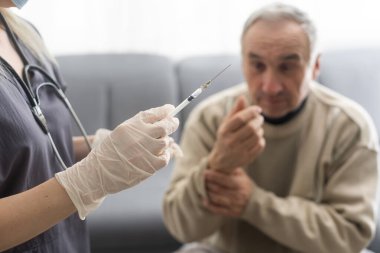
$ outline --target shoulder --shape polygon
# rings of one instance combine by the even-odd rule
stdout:
[[[28,20],[26,20],[22,18],[22,21],[23,19],[25,23],[30,27],[31,31],[32,31],[41,39],[42,39],[42,35],[41,34],[35,25]]]
[[[360,144],[366,146],[371,149],[377,149],[378,135],[375,126],[371,117],[365,109],[355,101],[336,92],[316,82],[313,82],[310,87],[312,96],[314,97],[318,107],[319,105],[326,114],[329,119],[331,125],[342,128],[342,134],[344,133],[358,136]]]

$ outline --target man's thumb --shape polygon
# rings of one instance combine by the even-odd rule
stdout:
[[[238,112],[244,109],[248,106],[248,102],[247,101],[243,95],[242,95],[238,97],[236,101],[229,114],[229,115],[233,115]]]

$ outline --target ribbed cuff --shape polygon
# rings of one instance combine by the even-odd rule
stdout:
[[[253,190],[251,196],[247,205],[241,216],[243,220],[245,220],[251,223],[256,221],[257,217],[261,217],[260,218],[265,216],[266,215],[261,212],[265,212],[267,211],[264,207],[268,206],[265,204],[269,201],[271,193],[269,193],[263,189],[258,186],[253,182]]]
[[[204,198],[207,198],[207,192],[205,186],[204,172],[207,168],[208,161],[208,157],[206,157],[200,160],[199,169],[196,173],[196,177],[195,175],[196,180],[196,184],[195,186],[197,190],[198,194]]]

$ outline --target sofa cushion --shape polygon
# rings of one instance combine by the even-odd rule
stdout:
[[[65,56],[57,57],[67,86],[67,95],[87,131],[93,134],[100,126],[111,129],[124,120],[129,118],[140,111],[168,103],[178,104],[178,91],[172,61],[165,57],[156,55],[136,54],[107,54],[103,55],[85,55]],[[156,252],[177,249],[179,245],[166,230],[162,220],[161,203],[163,195],[169,181],[171,166],[168,166],[149,179],[142,182],[137,186],[107,198],[101,207],[88,217],[90,231],[92,252]],[[79,134],[79,131],[75,130],[75,134]],[[176,132],[175,137],[180,133]]]
[[[216,79],[212,85],[179,114],[183,124],[194,106],[210,95],[243,81],[239,55],[220,55],[188,58],[180,61],[174,66],[172,61],[163,56],[139,54],[106,54],[102,55],[74,55],[57,57],[68,87],[67,94],[88,132],[92,133],[99,127],[111,128],[142,110],[168,103],[177,104],[188,96],[203,83],[209,80],[229,63],[233,65]],[[179,243],[174,240],[166,230],[162,221],[161,201],[168,184],[172,166],[170,165],[139,185],[107,198],[101,207],[88,217],[93,252],[169,252],[178,247]],[[380,50],[341,50],[343,51],[326,52],[322,58],[320,82],[352,98],[363,105],[373,117],[378,130],[380,126],[380,116],[377,103],[380,92],[380,71],[377,70],[380,65]],[[380,252],[380,228],[370,247],[374,252]],[[177,131],[177,136],[181,133]]]
[[[92,73],[94,67],[92,61],[86,56],[71,55],[69,56],[62,56],[57,58],[67,87],[66,93],[69,100],[85,128],[88,133],[93,133],[100,127],[106,128],[109,125],[107,116],[109,104],[108,88],[100,78],[98,80],[98,75],[94,76]],[[73,124],[73,130],[75,135],[79,135],[81,134],[78,128]]]
[[[162,202],[164,191],[169,183],[172,167],[171,165],[166,168],[162,169],[153,176],[134,187],[117,194],[107,197],[101,207],[89,216],[88,220],[91,239],[92,252],[159,252],[159,249],[164,249],[168,252],[178,248],[180,244],[172,238],[165,228],[162,217]]]
[[[320,82],[338,92],[351,98],[363,106],[373,118],[378,131],[380,131],[380,114],[379,105],[380,83],[380,49],[352,49],[348,50],[342,50],[328,51],[322,54],[321,61],[321,74],[319,78]]]
[[[162,56],[144,55],[137,55],[129,54],[127,57],[122,55],[118,58],[110,59],[114,64],[110,66],[108,70],[113,77],[109,79],[110,91],[110,112],[109,110],[110,127],[113,128],[122,121],[135,115],[137,112],[166,104],[171,104],[176,105],[178,102],[178,88],[175,76],[173,63],[167,58]],[[118,81],[111,81],[115,79],[116,77]],[[115,65],[118,68],[115,70]],[[115,77],[114,75],[119,75]]]
[[[111,129],[117,125],[140,111],[168,103],[174,104],[178,104],[178,90],[174,74],[174,67],[172,61],[163,56],[143,54],[102,54],[98,55],[86,55],[62,56],[57,58],[67,85],[67,95],[87,131],[93,134],[99,126]],[[74,134],[80,134],[76,129]]]

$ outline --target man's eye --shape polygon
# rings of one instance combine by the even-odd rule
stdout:
[[[282,72],[286,72],[290,71],[292,66],[288,64],[280,64],[279,66],[279,70]]]
[[[253,63],[253,65],[256,71],[260,71],[260,72],[265,70],[265,64],[264,64],[260,62],[257,62]]]

